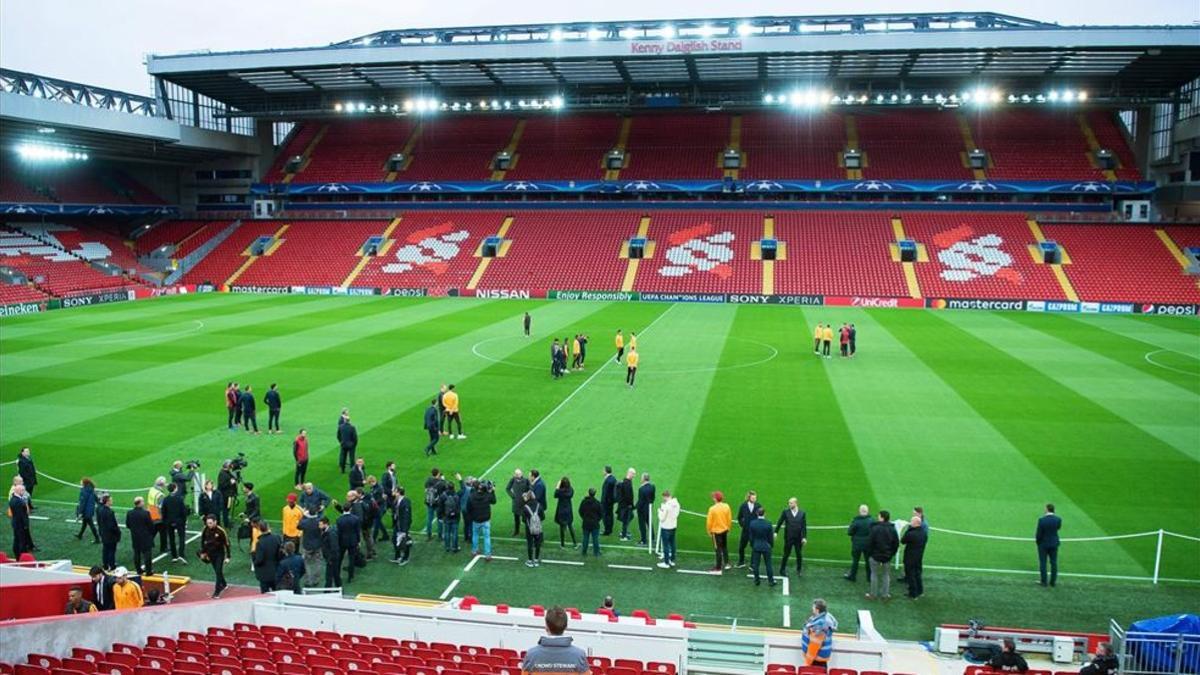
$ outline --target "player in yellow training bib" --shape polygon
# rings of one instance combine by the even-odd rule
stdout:
[[[615,340],[616,354],[615,361],[619,363],[624,354],[624,338],[621,330],[619,328],[616,333]]]
[[[627,371],[626,382],[628,386],[632,388],[634,385],[639,359],[639,355],[635,347],[631,346],[628,356],[626,357]]]

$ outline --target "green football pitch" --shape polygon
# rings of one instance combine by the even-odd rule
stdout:
[[[992,624],[1102,630],[1109,615],[1124,620],[1200,607],[1200,322],[1190,318],[715,305],[229,295],[217,294],[121,303],[0,321],[0,459],[9,462],[28,444],[42,473],[34,532],[43,557],[98,563],[98,548],[75,540],[70,518],[80,476],[89,475],[124,507],[177,459],[198,459],[212,476],[224,459],[244,451],[267,514],[275,517],[292,485],[291,439],[302,425],[313,439],[309,478],[333,496],[348,485],[336,466],[335,418],[349,406],[370,474],[391,458],[416,501],[431,467],[505,482],[515,468],[539,469],[551,486],[564,474],[582,491],[600,484],[603,465],[649,472],[658,489],[671,488],[687,511],[704,513],[712,490],[722,490],[735,507],[747,490],[756,490],[772,518],[796,495],[810,522],[805,575],[783,587],[755,589],[741,573],[713,576],[659,570],[649,553],[608,540],[600,561],[559,548],[557,529],[549,523],[544,559],[564,562],[531,570],[509,559],[473,565],[418,536],[410,566],[372,562],[349,590],[420,597],[476,595],[486,602],[561,604],[589,609],[610,592],[622,607],[681,612],[696,620],[780,627],[786,606],[799,621],[812,597],[825,596],[845,622],[857,608],[871,607],[886,637],[928,638],[935,624],[979,617]],[[922,504],[933,528],[926,557],[926,598],[869,605],[862,588],[841,579],[850,550],[844,527],[862,503],[904,517]],[[230,380],[252,384],[258,396],[276,381],[283,396],[282,436],[228,432],[222,389]],[[443,440],[434,459],[423,457],[422,413],[440,383],[457,384],[467,440]],[[1056,503],[1068,538],[1059,554],[1063,577],[1055,590],[1037,587],[1033,529],[1046,501]],[[813,356],[811,336],[815,322],[856,323],[859,352],[853,360]],[[549,341],[580,332],[590,335],[587,369],[554,381],[549,374]],[[698,572],[712,565],[702,516],[685,514],[679,523],[680,568]],[[636,388],[624,386],[624,367],[611,362],[616,329],[637,332],[641,361]],[[524,557],[524,541],[512,540],[506,500],[502,495],[492,523],[499,556]],[[235,562],[233,580],[249,583],[248,564]],[[533,338],[521,335],[523,312],[533,314]],[[195,561],[172,572],[209,576]],[[6,487],[16,467],[4,465],[0,477]],[[132,555],[123,541],[118,560],[129,565]],[[11,548],[11,532],[4,526],[0,546]]]

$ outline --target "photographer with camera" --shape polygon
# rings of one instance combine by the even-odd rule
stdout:
[[[221,497],[219,501],[220,511],[220,522],[223,528],[229,528],[231,507],[237,502],[237,487],[239,480],[233,469],[233,460],[224,460],[215,486]]]
[[[191,460],[186,463],[186,467],[182,461],[178,460],[174,462],[170,471],[170,479],[172,484],[178,485],[179,494],[181,498],[186,499],[189,486],[195,479],[195,472],[200,466],[200,460]]]
[[[490,526],[492,506],[497,503],[493,482],[489,480],[481,480],[472,492],[468,505],[471,523],[471,549],[472,557],[480,552],[480,539],[483,539],[482,549],[486,562],[490,562],[492,558],[491,551]]]

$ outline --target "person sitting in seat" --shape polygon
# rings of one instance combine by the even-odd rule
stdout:
[[[1026,673],[1028,670],[1028,666],[1025,660],[1020,654],[1016,652],[1016,646],[1014,641],[1010,639],[1003,640],[1003,647],[1001,652],[995,655],[989,663],[990,668],[997,671],[1006,672]]]

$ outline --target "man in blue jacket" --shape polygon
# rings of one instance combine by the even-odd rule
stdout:
[[[274,434],[281,433],[279,423],[281,408],[281,398],[275,383],[272,383],[264,397],[264,401],[268,408],[268,434]]]
[[[427,432],[429,436],[429,441],[424,450],[426,456],[437,455],[436,446],[440,438],[440,419],[438,407],[438,399],[434,399],[426,410],[424,416],[424,428]]]
[[[771,524],[765,517],[765,510],[762,506],[758,506],[755,513],[755,518],[750,523],[748,528],[750,536],[751,550],[751,564],[755,586],[761,585],[760,568],[761,562],[765,559],[768,581],[770,586],[776,586],[773,573],[772,552],[774,537],[774,530]]]
[[[1043,587],[1047,585],[1047,560],[1050,567],[1049,586],[1055,586],[1058,572],[1057,559],[1058,549],[1060,545],[1059,532],[1062,522],[1060,517],[1055,514],[1055,505],[1048,502],[1044,515],[1038,520],[1035,537],[1038,550],[1040,579],[1040,583]]]
[[[650,475],[647,471],[641,474],[641,483],[638,490],[635,506],[640,538],[638,546],[648,546],[650,512],[656,497],[656,488],[650,481]]]
[[[247,385],[240,395],[239,399],[239,403],[242,413],[243,428],[248,432],[253,428],[253,432],[256,436],[260,433],[257,426],[256,415],[256,403],[253,395],[251,386]]]

